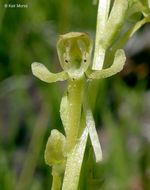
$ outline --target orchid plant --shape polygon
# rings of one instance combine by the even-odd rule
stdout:
[[[60,63],[63,71],[55,74],[51,72],[41,63],[32,63],[32,73],[41,80],[48,83],[67,80],[68,83],[61,102],[60,109],[60,114],[65,132],[65,136],[56,129],[52,130],[45,149],[45,160],[48,165],[52,167],[52,173],[53,179],[52,190],[77,190],[79,182],[82,164],[88,137],[89,135],[95,156],[96,162],[101,162],[102,158],[102,152],[89,102],[88,93],[89,84],[95,79],[100,79],[109,77],[116,74],[122,70],[126,59],[124,51],[122,49],[126,43],[138,29],[146,23],[150,21],[149,14],[150,16],[150,0],[99,0],[97,20],[95,47],[94,53],[92,61],[92,41],[88,34],[77,32],[71,32],[60,36],[57,45],[57,50]],[[131,26],[124,32],[122,29],[127,20],[132,20]],[[110,66],[106,68],[109,64]]]

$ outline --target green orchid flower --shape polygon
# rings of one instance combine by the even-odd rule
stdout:
[[[110,77],[114,75],[122,70],[126,60],[125,54],[123,48],[126,43],[138,29],[146,23],[150,21],[149,16],[150,0],[115,0],[111,8],[111,0],[105,0],[107,1],[100,0],[98,7],[97,25],[95,47],[93,61],[91,58],[93,46],[92,41],[88,34],[79,32],[71,32],[60,36],[57,45],[57,51],[62,71],[58,73],[51,73],[42,63],[32,63],[32,71],[35,76],[41,80],[48,83],[67,80],[67,87],[62,98],[60,109],[60,115],[65,131],[65,136],[56,130],[52,131],[47,143],[45,153],[45,160],[48,165],[52,166],[53,183],[52,190],[59,190],[61,187],[61,181],[62,173],[65,172],[63,181],[62,190],[77,190],[79,181],[80,173],[88,136],[89,135],[95,155],[96,162],[100,162],[102,159],[102,152],[91,109],[89,105],[86,88],[90,82],[96,79],[100,79]],[[124,25],[125,21],[139,11],[143,16],[141,20],[137,19],[135,23],[126,31],[118,37],[120,31]],[[108,62],[110,67],[104,68],[104,63],[106,66]]]
[[[125,55],[123,50],[118,50],[115,55],[114,63],[110,68],[99,71],[92,70],[90,67],[91,60],[92,46],[92,41],[89,36],[85,33],[72,32],[61,36],[57,44],[57,49],[59,58],[63,71],[55,74],[51,72],[43,65],[39,63],[32,63],[32,71],[34,75],[43,81],[49,83],[53,82],[66,80],[68,81],[67,90],[64,95],[62,99],[60,111],[62,121],[65,129],[66,137],[65,137],[56,130],[52,131],[46,146],[45,156],[45,160],[47,164],[53,167],[52,173],[53,177],[53,189],[60,188],[60,178],[65,163],[66,167],[64,181],[62,189],[67,190],[68,188],[72,189],[76,189],[79,181],[79,177],[82,163],[87,140],[88,134],[89,134],[93,147],[95,154],[96,161],[99,162],[102,160],[102,153],[101,148],[95,126],[94,120],[90,108],[84,108],[85,116],[85,124],[81,127],[81,110],[84,94],[84,90],[87,82],[85,81],[89,80],[104,78],[114,75],[122,69],[125,62]],[[71,166],[74,162],[74,172]],[[80,133],[81,128],[83,128],[83,133]],[[76,176],[72,177],[73,173]],[[66,153],[66,158],[64,154]],[[68,183],[70,184],[68,187]]]

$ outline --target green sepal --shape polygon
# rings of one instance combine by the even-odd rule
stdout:
[[[82,77],[84,73],[87,69],[90,63],[91,59],[92,45],[92,41],[89,36],[89,35],[85,33],[75,32],[71,32],[60,36],[59,40],[57,44],[57,50],[59,58],[60,63],[64,71],[66,71],[71,78],[78,78]]]

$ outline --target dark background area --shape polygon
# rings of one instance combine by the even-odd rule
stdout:
[[[59,106],[66,82],[62,82],[47,84],[34,77],[31,72],[31,63],[36,61],[44,64],[53,72],[57,72],[61,71],[57,56],[56,45],[59,34],[63,34],[67,32],[74,31],[87,32],[94,42],[96,22],[97,6],[93,5],[91,0],[49,0],[51,1],[43,0],[17,0],[0,0],[0,190],[46,190],[50,189],[52,179],[51,174],[51,168],[44,163],[44,151],[47,139],[50,133],[51,129],[56,128],[63,132],[63,129],[59,114]],[[107,190],[150,190],[150,24],[147,24],[129,41],[125,48],[127,59],[126,65],[121,73],[107,79],[100,81],[98,91],[94,116],[103,150],[104,158],[102,163],[95,166],[94,175],[102,179],[103,183],[102,189]],[[27,4],[29,8],[4,8],[4,4]]]

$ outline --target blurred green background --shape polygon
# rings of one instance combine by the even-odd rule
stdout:
[[[45,165],[44,160],[44,154],[45,144],[52,128],[56,128],[64,133],[59,114],[59,107],[61,99],[65,86],[65,82],[47,84],[35,78],[31,72],[31,63],[36,61],[44,64],[53,72],[61,71],[56,50],[56,45],[59,35],[71,31],[88,32],[94,41],[95,34],[97,7],[93,5],[91,0],[42,0],[1,0],[0,3],[0,190],[46,190],[50,189],[52,180],[51,173],[51,168]],[[106,190],[150,190],[150,25],[147,24],[131,39],[125,48],[127,57],[127,61],[123,71],[115,76],[104,80],[100,81],[97,89],[96,107],[94,109],[94,116],[103,150],[104,158],[102,163],[94,167],[94,175],[100,178],[104,182],[101,189]],[[4,8],[4,4],[27,4],[29,8]],[[96,92],[93,91],[93,97]]]

